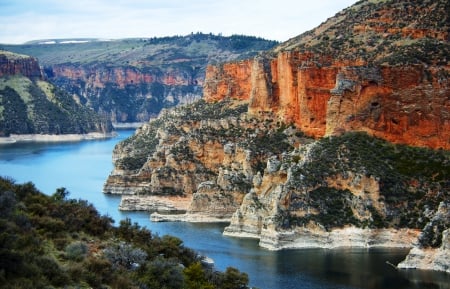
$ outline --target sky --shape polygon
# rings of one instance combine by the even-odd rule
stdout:
[[[200,32],[205,33],[221,34],[227,36],[235,34],[256,36],[272,40],[285,41],[315,27],[341,10],[357,2],[357,0],[73,0],[0,0],[0,43],[9,44],[20,44],[28,41],[41,39],[94,38],[110,39],[131,38],[144,38],[181,35]]]

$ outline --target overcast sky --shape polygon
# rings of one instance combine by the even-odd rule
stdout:
[[[225,36],[236,34],[252,35],[274,40],[284,41],[315,27],[341,10],[355,3],[358,0],[169,0],[9,0],[0,0],[0,43],[12,43],[17,44],[36,39],[63,38],[106,38],[111,39],[135,37],[152,37],[180,35],[186,35],[192,32],[212,33],[216,34],[221,33]]]

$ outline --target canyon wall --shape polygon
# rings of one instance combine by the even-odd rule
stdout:
[[[124,88],[128,85],[139,84],[150,84],[148,83],[158,82],[165,85],[190,85],[194,84],[202,85],[203,80],[202,77],[197,77],[187,74],[185,71],[175,70],[168,71],[164,73],[156,69],[147,68],[145,69],[141,69],[131,66],[128,67],[124,66],[117,67],[97,64],[98,65],[81,66],[73,64],[59,64],[57,65],[53,65],[48,72],[54,77],[59,78],[65,78],[72,81],[78,81],[85,82],[87,86],[94,88],[105,88],[107,83],[113,83],[120,88]]]
[[[30,78],[41,78],[42,76],[40,67],[38,62],[36,58],[30,57],[28,56],[15,54],[6,52],[5,50],[0,53],[0,77],[7,75],[15,75],[19,74],[25,77]]]
[[[104,115],[108,116],[113,123],[121,123],[144,122],[158,115],[162,108],[191,102],[201,97],[202,93],[201,87],[204,76],[197,75],[188,69],[170,69],[162,70],[158,68],[141,68],[130,66],[111,66],[104,64],[81,65],[73,64],[58,64],[45,68],[45,72],[52,82],[70,92],[82,103]]]
[[[114,155],[115,168],[105,184],[105,192],[111,192],[168,196],[173,193],[192,200],[185,214],[177,215],[152,214],[153,221],[206,221],[229,220],[230,224],[223,233],[231,236],[257,238],[261,246],[272,249],[316,247],[327,248],[355,246],[362,247],[412,247],[417,245],[405,267],[413,267],[420,262],[422,252],[448,253],[448,218],[433,218],[449,204],[450,154],[450,75],[448,31],[448,4],[445,0],[401,1],[360,1],[311,30],[251,59],[207,66],[204,84],[204,100],[174,110],[150,122],[133,137],[117,146]],[[423,266],[428,269],[446,270],[448,261],[441,266]]]
[[[259,58],[243,63],[229,63],[218,68],[209,67],[205,83],[207,87],[204,92],[206,101],[216,101],[225,97],[249,100],[249,113],[257,117],[269,112],[274,112],[279,120],[288,124],[293,124],[308,135],[318,138],[333,135],[338,135],[348,131],[364,131],[372,135],[392,142],[425,147],[450,149],[450,83],[447,78],[450,73],[450,66],[427,67],[423,65],[392,66],[386,65],[373,66],[348,63],[333,62],[329,65],[318,65],[312,60],[317,58],[312,54],[295,52],[282,52],[272,59]],[[247,77],[242,77],[242,73],[248,71]]]

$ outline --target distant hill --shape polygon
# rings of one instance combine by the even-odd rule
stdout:
[[[37,60],[32,57],[13,53],[0,50],[0,136],[8,136],[12,134],[82,134],[92,132],[109,132],[112,128],[110,121],[101,117],[89,109],[81,105],[69,94],[44,80]]]
[[[21,45],[0,45],[3,49],[32,56],[38,58],[49,81],[79,97],[81,103],[108,117],[114,122],[141,122],[159,114],[161,109],[192,101],[201,97],[206,66],[210,64],[247,58],[274,47],[278,42],[249,36],[235,35],[227,37],[198,33],[185,36],[112,40],[86,39],[55,39],[37,40]]]

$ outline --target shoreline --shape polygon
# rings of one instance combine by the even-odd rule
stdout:
[[[0,144],[9,144],[29,142],[66,142],[87,140],[91,140],[111,138],[115,137],[118,135],[115,131],[108,133],[92,132],[85,134],[62,134],[58,135],[50,134],[12,134],[8,137],[0,137]]]
[[[135,129],[139,128],[145,124],[147,123],[145,122],[130,122],[128,123],[112,123],[113,128],[116,129]]]
[[[335,229],[329,232],[317,230],[302,229],[298,230],[278,232],[266,229],[259,234],[250,232],[239,232],[225,229],[223,234],[230,237],[241,238],[259,239],[259,247],[272,251],[291,249],[307,249],[311,248],[328,249],[334,249],[351,247],[360,248],[400,248],[411,249],[416,241],[420,231],[412,229],[365,229],[353,227]]]
[[[229,224],[232,218],[226,218],[207,216],[209,215],[197,214],[188,213],[182,214],[162,214],[158,212],[154,212],[150,214],[150,220],[153,222],[175,222],[198,223],[225,223]]]

